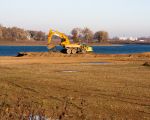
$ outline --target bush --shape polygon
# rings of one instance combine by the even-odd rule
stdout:
[[[94,38],[95,40],[96,38],[99,42],[103,43],[106,43],[108,40],[108,32],[103,31],[99,31],[95,33]]]

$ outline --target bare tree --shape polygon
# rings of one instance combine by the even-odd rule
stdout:
[[[12,38],[11,29],[9,28],[3,27],[2,33],[3,31],[2,35],[3,33],[3,39],[6,40],[12,40]]]
[[[80,28],[74,28],[71,32],[71,33],[73,37],[72,37],[75,43],[80,42],[80,39],[82,35],[82,29]]]
[[[43,41],[46,40],[46,34],[44,32],[40,31],[28,31],[30,35],[31,39],[39,41]]]
[[[1,26],[0,27],[0,40],[4,39],[3,38],[3,34]]]
[[[11,28],[10,30],[12,37],[13,40],[28,40],[27,36],[27,32],[25,30],[15,27]]]
[[[84,37],[84,41],[85,39],[87,43],[91,42],[93,38],[93,32],[88,28],[84,28],[82,31]]]

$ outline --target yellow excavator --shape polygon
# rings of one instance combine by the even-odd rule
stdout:
[[[88,52],[92,52],[93,51],[92,47],[85,45],[87,44],[82,44],[76,43],[72,44],[69,39],[65,34],[54,30],[50,30],[48,36],[48,49],[50,50],[54,48],[54,46],[52,47],[50,47],[50,44],[53,36],[59,36],[57,37],[61,38],[61,42],[60,45],[65,49],[63,51],[68,54],[84,53]]]

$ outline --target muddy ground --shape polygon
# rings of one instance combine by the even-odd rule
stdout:
[[[27,120],[30,118],[40,117],[44,119],[63,120],[150,120],[150,68],[149,64],[150,58],[150,53],[137,54],[131,55],[103,55],[89,54],[69,55],[58,53],[28,53],[22,57],[0,57],[0,120]]]

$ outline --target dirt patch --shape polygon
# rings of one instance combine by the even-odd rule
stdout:
[[[149,60],[149,53],[145,53],[139,56],[139,54],[131,55],[113,55],[91,54],[86,54],[68,55],[60,53],[27,53],[27,55],[20,57],[0,57],[0,119],[4,120],[8,119],[18,120],[22,119],[37,118],[41,117],[51,119],[74,120],[119,120],[123,119],[142,120],[144,119],[149,120],[150,116],[150,82],[149,77],[150,71],[147,67],[143,67],[142,64]],[[114,64],[106,65],[85,65],[79,63],[90,63],[93,62],[109,62]],[[73,71],[79,71],[77,72],[71,72]]]

